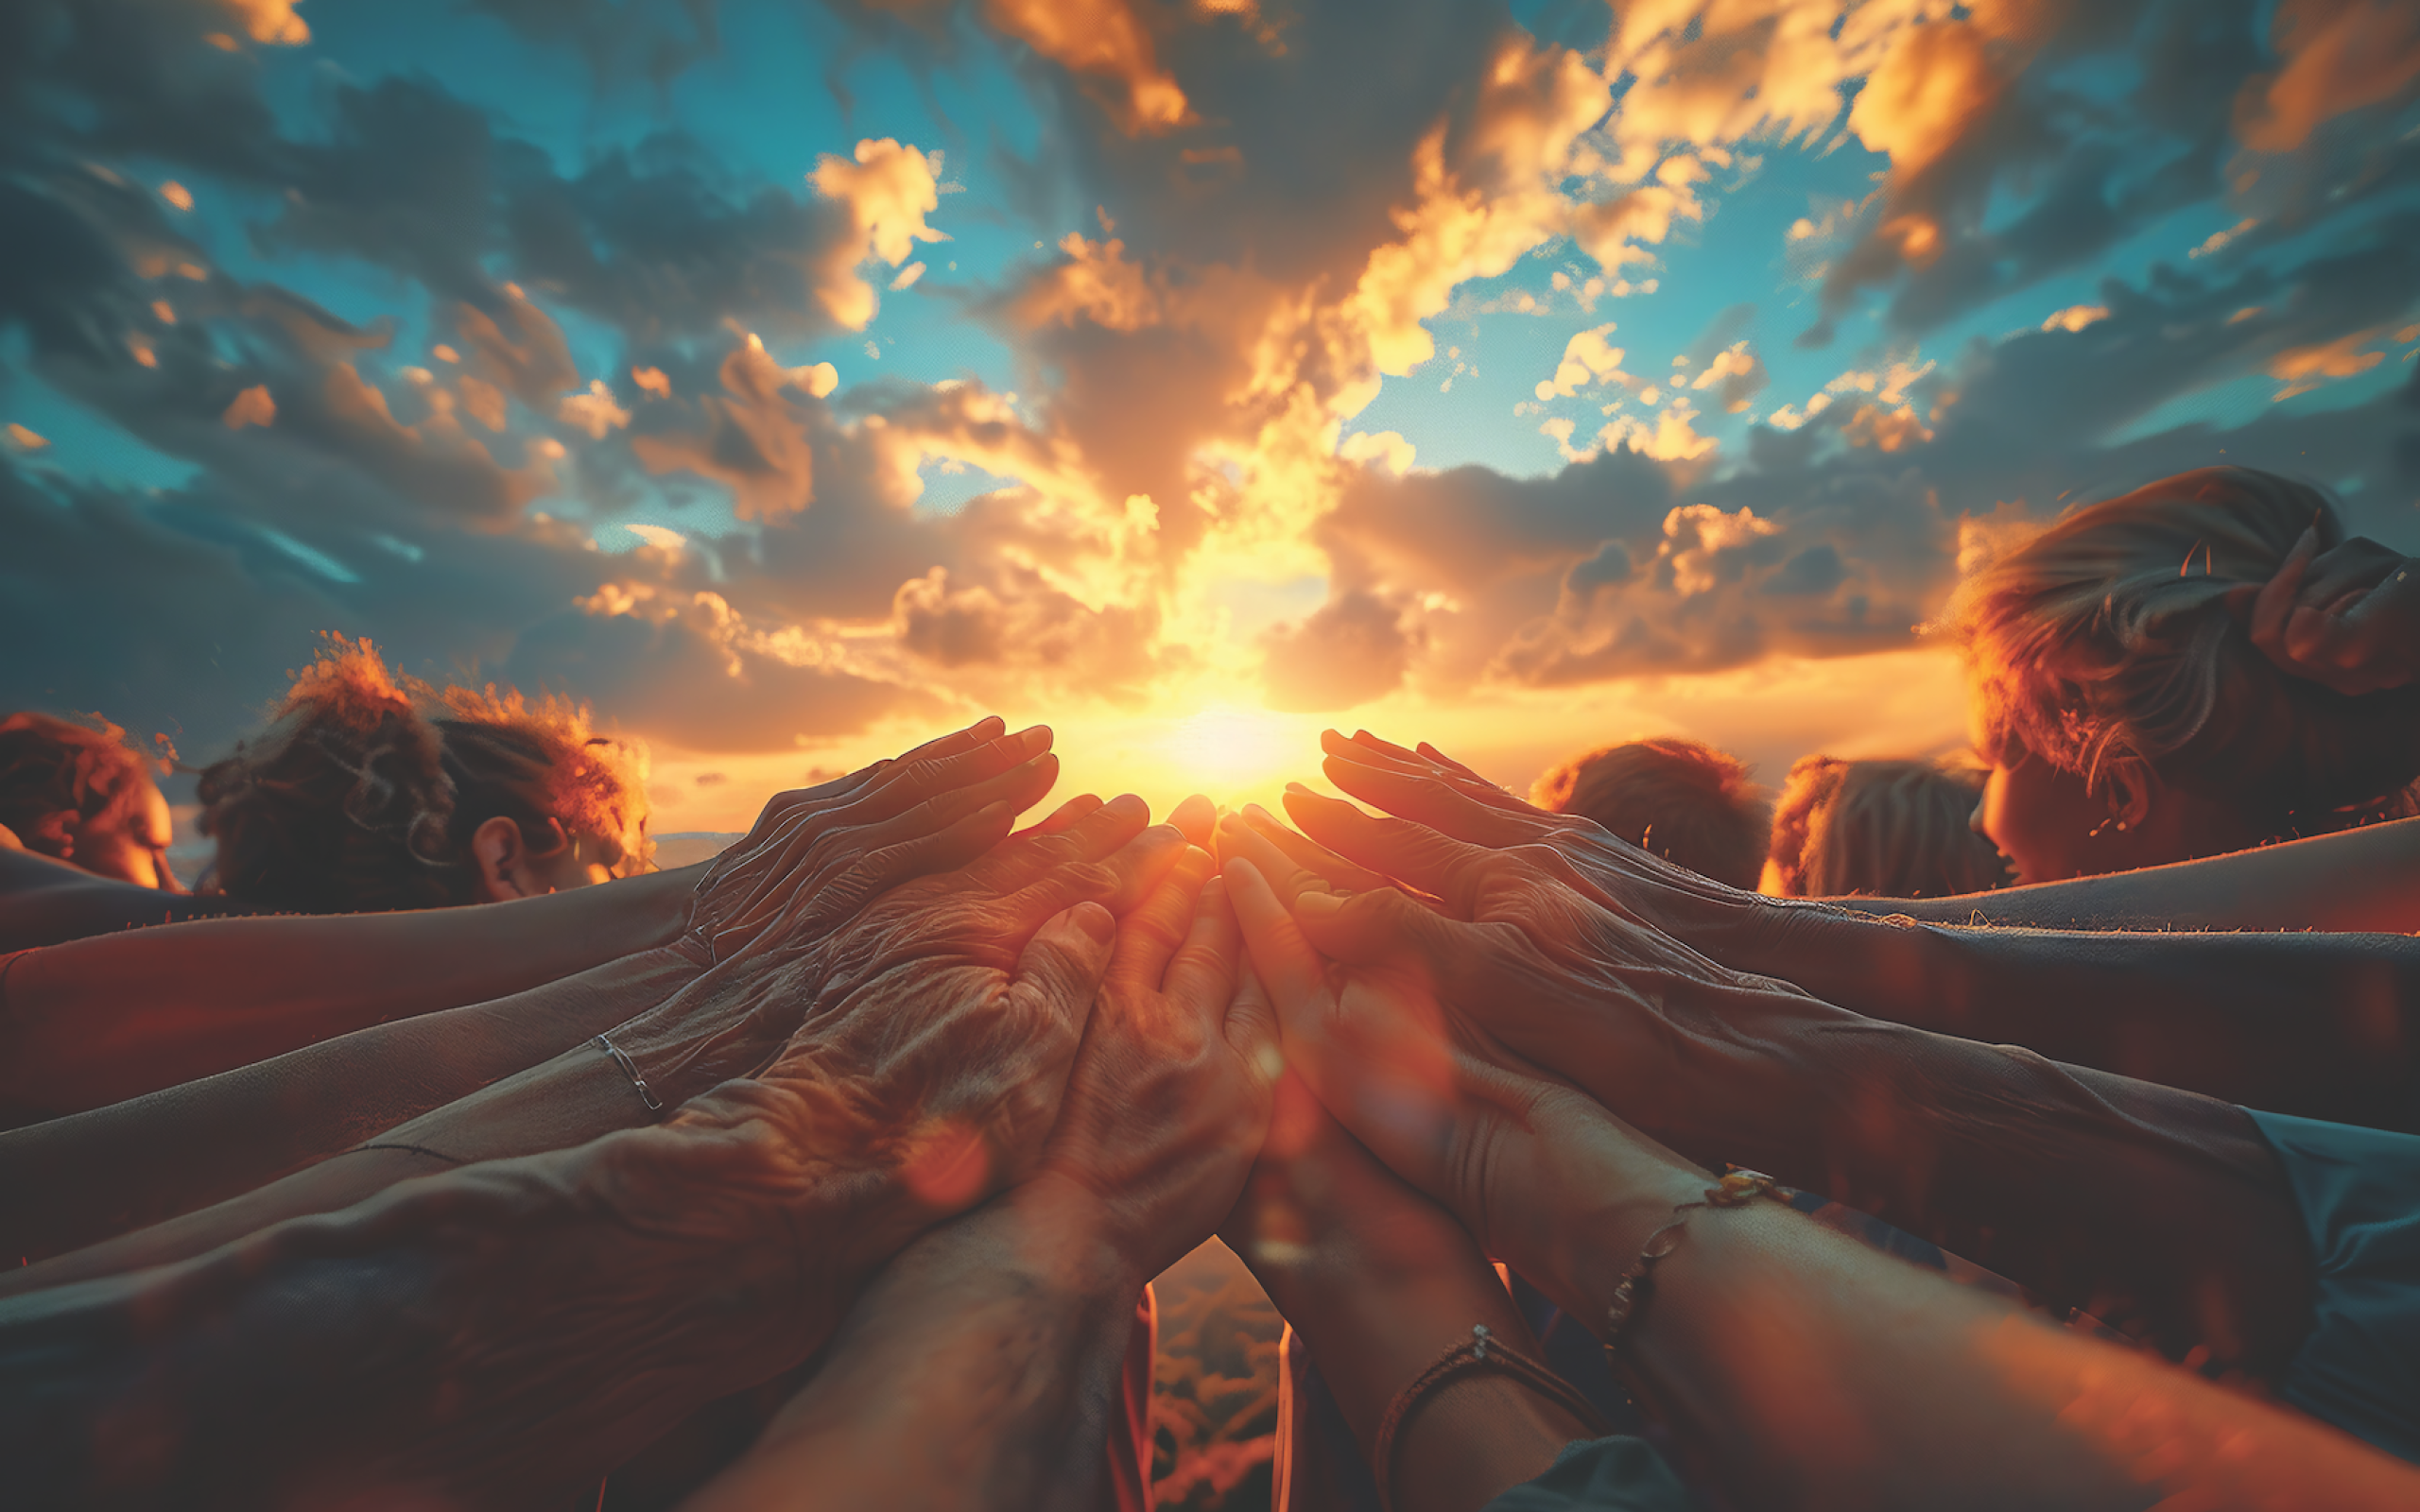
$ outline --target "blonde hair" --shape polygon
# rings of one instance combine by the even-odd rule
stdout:
[[[218,840],[208,885],[257,906],[304,912],[344,912],[446,906],[472,901],[477,873],[468,847],[477,825],[498,816],[513,819],[532,850],[555,849],[554,827],[619,844],[630,861],[647,860],[647,748],[592,733],[587,708],[550,695],[532,703],[516,690],[445,688],[391,674],[371,642],[329,635],[319,657],[296,675],[268,730],[200,773],[201,829]]]
[[[1990,890],[2008,882],[2007,864],[1990,841],[1973,832],[1970,821],[1986,776],[1970,759],[1938,763],[1914,760],[1848,761],[1819,754],[1793,763],[1776,803],[1768,876],[1780,897],[1869,896],[1897,898],[1944,897]]]
[[[2373,816],[2420,773],[2420,688],[2350,696],[2280,669],[2255,646],[2229,593],[2269,581],[2305,529],[2315,528],[2323,550],[2345,537],[2337,510],[2317,489],[2272,473],[2227,466],[2182,473],[2076,511],[1970,575],[1941,623],[1964,654],[1985,749],[2003,761],[2016,747],[2083,779],[2100,794],[2132,772],[2239,805],[2249,821],[2273,834],[2319,833]]]
[[[1751,781],[1752,769],[1738,759],[1697,741],[1675,737],[1658,737],[1589,750],[1556,765],[1533,782],[1530,800],[1538,807],[1590,818],[1619,837],[1715,880],[1748,891],[1755,887],[1768,844],[1772,812],[1768,794]]]

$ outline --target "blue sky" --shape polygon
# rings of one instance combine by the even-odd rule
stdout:
[[[2164,0],[1945,9],[1921,0],[1470,4],[1127,0],[355,6],[235,0],[110,0],[47,10],[18,58],[4,163],[26,246],[0,267],[9,629],[51,649],[6,695],[231,740],[322,629],[372,635],[409,668],[564,687],[657,745],[672,773],[853,759],[938,719],[1000,705],[1150,742],[1150,724],[1231,707],[1270,724],[1384,715],[1499,745],[1508,768],[1576,741],[1575,721],[1668,724],[1683,705],[1769,759],[1857,730],[1759,722],[1757,687],[1780,671],[1852,690],[1923,650],[1910,629],[1950,588],[1962,522],[2044,517],[2076,499],[2218,460],[2279,467],[2336,487],[2360,528],[2411,539],[2420,22],[2370,0]],[[1955,737],[1952,710],[1871,735],[1923,747]],[[118,593],[125,603],[95,634],[62,636],[60,616]]]

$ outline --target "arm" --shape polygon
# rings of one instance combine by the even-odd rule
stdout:
[[[866,1294],[814,1378],[740,1463],[686,1504],[691,1512],[771,1512],[779,1507],[897,1506],[939,1511],[1088,1505],[1097,1494],[1105,1431],[1139,1292],[1146,1281],[1194,1246],[1234,1204],[1269,1118],[1275,1022],[1256,984],[1237,982],[1239,940],[1221,888],[1205,888],[1209,856],[1190,848],[1123,922],[1040,1167],[999,1201],[921,1240]]]
[[[666,1108],[836,1037],[881,1034],[885,1014],[934,971],[943,983],[968,973],[988,981],[1052,911],[1092,896],[1122,909],[1173,862],[1183,838],[1167,827],[1145,828],[1148,812],[1137,799],[1102,805],[1062,832],[1014,840],[964,869],[903,885],[859,913],[854,902],[883,877],[912,875],[984,850],[1009,826],[1010,801],[995,802],[918,844],[875,846],[796,898],[797,914],[771,926],[655,1006],[610,1031]],[[214,1205],[23,1269],[0,1269],[0,1296],[186,1259],[289,1217],[341,1209],[403,1179],[469,1163],[564,1148],[656,1120],[627,1076],[597,1046],[581,1040],[539,1063],[379,1133],[367,1148],[352,1150]],[[1021,1047],[994,1046],[993,1070],[1020,1063]],[[833,930],[825,907],[856,914]],[[933,953],[959,952],[944,965]]]
[[[677,947],[645,951],[519,994],[355,1031],[250,1065],[88,1111],[0,1133],[0,1251],[39,1261],[233,1198],[538,1064],[575,1059],[578,1047],[666,1000],[699,974],[700,964]],[[441,1161],[398,1162],[414,1175],[442,1168]]]
[[[1220,1230],[1299,1335],[1370,1464],[1379,1425],[1395,1397],[1446,1350],[1470,1339],[1474,1324],[1535,1360],[1541,1350],[1486,1256],[1454,1217],[1385,1169],[1322,1108],[1298,1076],[1280,1081],[1270,1132],[1245,1194]],[[1397,1436],[1387,1476],[1400,1512],[1467,1512],[1547,1468],[1565,1444],[1594,1432],[1568,1408],[1511,1376],[1475,1373],[1433,1392]]]
[[[12,846],[0,846],[0,953],[47,946],[64,941],[190,919],[249,914],[254,911],[225,898],[169,892],[83,871],[71,863]]]
[[[0,1302],[0,1394],[21,1407],[0,1417],[0,1444],[22,1492],[45,1504],[181,1505],[325,1505],[381,1487],[447,1504],[527,1505],[537,1492],[597,1472],[690,1409],[803,1360],[827,1332],[852,1288],[913,1223],[897,1181],[871,1182],[835,1123],[817,1135],[765,1091],[742,1086],[668,1126],[409,1183],[341,1213],[289,1222],[179,1264]],[[96,1429],[110,1420],[174,1424],[96,1454]],[[839,1145],[843,1158],[810,1153],[818,1143]]]
[[[1556,1057],[1533,1065],[1464,1026],[1461,1007],[1423,993],[1431,966],[1411,953],[1388,967],[1348,965],[1335,986],[1311,947],[1362,903],[1289,913],[1250,861],[1234,861],[1226,873],[1253,955],[1277,1001],[1288,1060],[1341,1123],[1402,1177],[1453,1211],[1482,1243],[1620,1346],[1618,1360],[1689,1459],[1742,1506],[2139,1508],[2165,1496],[2218,1508],[2321,1496],[2332,1505],[2382,1507],[2409,1502],[2420,1476],[2334,1432],[2134,1353],[2031,1320],[2005,1303],[1920,1273],[1769,1203],[1694,1214],[1640,1288],[1634,1314],[1616,1332],[1616,1286],[1653,1236],[1710,1178],[1551,1074],[1572,1069]]]
[[[1563,1074],[1648,1135],[1705,1164],[1747,1164],[1853,1205],[2008,1276],[2062,1306],[2082,1308],[2181,1356],[2194,1349],[2274,1380],[2309,1327],[2310,1261],[2296,1202],[2267,1143],[2239,1108],[2191,1093],[2045,1060],[2040,1056],[1862,1018],[1770,979],[1734,972],[1552,881],[1535,852],[1485,850],[1402,824],[1388,862],[1450,911],[1426,910],[1391,887],[1365,892],[1341,904],[1309,872],[1287,876],[1284,858],[1253,829],[1237,834],[1238,852],[1281,875],[1313,943],[1389,993],[1431,992],[1479,1033]]]
[[[2395,820],[2195,861],[1951,898],[1899,900],[1856,897],[1826,900],[1838,906],[1868,914],[1899,914],[1934,922],[2087,930],[2309,930],[2408,935],[2420,933],[2420,818]]]
[[[820,1345],[865,1276],[937,1218],[964,1210],[1036,1169],[1110,954],[1115,922],[1083,893],[1114,894],[1115,868],[1073,859],[1078,827],[1022,845],[955,880],[899,889],[900,912],[874,924],[876,971],[840,985],[761,1075],[724,1083],[654,1127],[408,1182],[333,1215],[288,1219],[191,1260],[0,1301],[0,1398],[36,1405],[0,1423],[0,1454],[46,1501],[82,1503],[106,1486],[114,1504],[327,1505],[382,1490],[430,1503],[527,1506],[539,1491],[596,1471],[702,1401],[797,1364]],[[1134,802],[1105,805],[1099,829],[1140,824]],[[172,1427],[129,1446],[111,1428],[130,1423]],[[1000,803],[981,811],[982,828],[1004,833],[1011,816]],[[1173,857],[1157,844],[1129,848],[1162,870]]]
[[[754,1512],[784,1505],[1021,1508],[1090,1503],[1144,1276],[1100,1237],[1087,1205],[1063,1189],[1022,1189],[917,1241],[875,1279],[833,1339],[826,1361],[742,1461],[684,1504],[688,1512]]]
[[[370,1025],[521,992],[628,954],[669,945],[682,932],[701,866],[506,903],[417,912],[211,919],[77,940],[19,956],[0,985],[0,1117],[17,1125],[95,1108],[263,1059]]]
[[[1327,772],[1344,790],[1462,843],[1493,849],[1540,845],[1554,853],[1557,878],[1604,908],[1659,929],[1728,967],[1790,982],[1866,1017],[2025,1047],[2053,1058],[2214,1095],[2251,1107],[2403,1130],[2420,1125],[2420,941],[2363,935],[2107,935],[1893,926],[1808,901],[1757,899],[1660,862],[1584,821],[1536,810],[1430,752],[1330,737]],[[1288,793],[1288,811],[1316,841],[1383,872],[1399,836],[1353,807],[1298,790]]]

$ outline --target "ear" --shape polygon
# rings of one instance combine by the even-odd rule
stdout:
[[[2108,789],[2109,825],[2122,832],[2141,832],[2151,819],[2163,785],[2148,768],[2136,763],[2120,763],[2109,781]]]
[[[470,851],[477,870],[474,892],[475,902],[491,902],[529,896],[544,891],[530,868],[529,854],[516,821],[498,815],[482,822],[473,833]]]

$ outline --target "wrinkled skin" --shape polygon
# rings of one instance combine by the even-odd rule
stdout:
[[[1149,899],[1120,920],[1115,955],[1094,1004],[1059,1125],[1053,1132],[1037,1177],[1073,1184],[1100,1214],[1103,1235],[1141,1279],[1157,1275],[1211,1234],[1236,1200],[1263,1140],[1280,1060],[1274,1013],[1257,981],[1243,965],[1240,934],[1209,854],[1189,845]]]
[[[2322,552],[2316,528],[2305,531],[2268,585],[2237,590],[2231,596],[2239,606],[2248,601],[2250,632],[2254,644],[2279,668],[2349,696],[2407,686],[2420,676],[2420,578],[2411,576],[2411,560],[2367,538],[2354,537]]]
[[[1510,1057],[1567,1068],[1583,1077],[1587,1091],[1644,1125],[1684,1135],[1703,1125],[1705,1110],[1688,1103],[1688,1091],[1711,1075],[1754,1074],[1759,1057],[1737,1041],[1731,1021],[1759,1010],[1849,1018],[1786,984],[1733,971],[1659,930],[1599,903],[1561,848],[1538,841],[1499,850],[1463,844],[1418,825],[1368,818],[1347,805],[1289,792],[1289,808],[1352,816],[1327,827],[1360,851],[1332,864],[1311,853],[1270,816],[1253,812],[1221,829],[1227,853],[1249,859],[1289,905],[1328,906],[1349,889],[1357,907],[1323,930],[1318,945],[1377,992],[1455,1008],[1440,1030],[1455,1042],[1469,1041],[1493,1062]],[[1392,876],[1436,900],[1426,907],[1394,886],[1339,888],[1332,875],[1362,883],[1373,874],[1357,862],[1382,863]],[[1618,862],[1622,850],[1654,861],[1592,825],[1553,831]],[[1590,1036],[1593,1054],[1578,1063],[1568,1053],[1576,1033]]]
[[[800,1097],[801,1136],[823,1147],[863,1147],[898,1160],[946,1207],[962,1207],[1029,1169],[1051,1123],[1083,1024],[1063,1005],[1079,987],[1074,967],[1115,936],[1115,916],[1135,909],[1179,858],[1184,841],[1170,826],[1147,827],[1148,807],[1130,795],[1093,809],[1063,827],[998,843],[958,869],[897,885],[827,935],[767,931],[677,996],[704,1004],[717,1033],[685,1036],[687,1055],[729,1059],[783,1025],[795,1025],[755,1081]],[[1009,819],[1004,806],[993,803],[958,827],[960,840],[979,843]],[[1089,1012],[1098,968],[1077,994]]]
[[[1396,817],[1372,817],[1346,804],[1322,799],[1300,787],[1288,787],[1287,811],[1310,837],[1372,873],[1391,873],[1387,859],[1402,845],[1414,844],[1398,818],[1464,843],[1493,849],[1543,846],[1555,859],[1537,858],[1557,879],[1628,918],[1705,948],[1789,901],[1767,900],[1726,886],[1625,842],[1585,817],[1541,810],[1480,777],[1426,743],[1412,751],[1360,731],[1349,740],[1332,731],[1322,735],[1325,773],[1340,789]]]
[[[996,716],[816,787],[779,794],[769,800],[748,834],[716,858],[699,883],[686,931],[710,960],[721,960],[769,928],[796,933],[837,921],[875,894],[915,873],[909,868],[934,858],[930,840],[995,802],[1007,802],[1012,814],[1036,803],[1055,779],[1057,766],[1046,726],[1007,735]]]
[[[1256,971],[1263,974],[1279,1015],[1288,1064],[1341,1125],[1392,1171],[1450,1212],[1488,1254],[1501,1258],[1562,1300],[1588,1295],[1587,1266],[1598,1263],[1566,1216],[1606,1199],[1588,1187],[1605,1142],[1630,1133],[1585,1093],[1530,1063],[1437,1001],[1426,964],[1407,951],[1384,962],[1358,963],[1331,974],[1301,920],[1325,914],[1323,892],[1298,893],[1294,910],[1264,877],[1246,842],[1230,848],[1225,875]],[[1686,1189],[1695,1173],[1683,1161],[1665,1156],[1670,1181],[1641,1183],[1648,1205]],[[1398,919],[1422,913],[1406,902]]]

